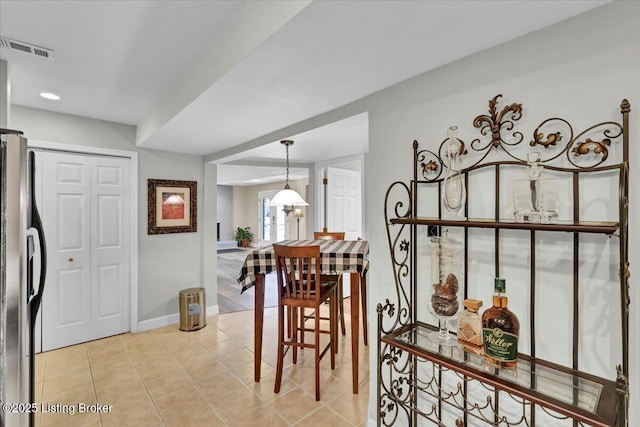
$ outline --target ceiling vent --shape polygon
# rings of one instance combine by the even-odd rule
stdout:
[[[54,51],[50,49],[42,47],[19,41],[14,40],[4,37],[0,37],[0,46],[44,58],[54,60]]]

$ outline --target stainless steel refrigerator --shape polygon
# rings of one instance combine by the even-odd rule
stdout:
[[[34,426],[34,408],[28,405],[35,402],[34,389],[34,341],[35,323],[44,288],[46,265],[46,251],[42,223],[35,202],[35,154],[27,150],[27,141],[20,132],[0,128],[1,156],[1,229],[0,330],[0,401],[11,405],[3,405],[0,411],[0,427],[13,427]],[[34,256],[38,250],[40,255],[40,278],[34,278]]]

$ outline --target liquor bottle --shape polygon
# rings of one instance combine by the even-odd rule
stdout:
[[[527,156],[529,167],[527,170],[527,177],[522,179],[518,179],[513,182],[514,214],[516,222],[545,223],[549,223],[555,221],[558,216],[558,202],[557,185],[554,179],[546,177],[542,174],[540,153],[536,152],[530,152]]]
[[[464,299],[463,305],[467,309],[460,313],[458,320],[458,329],[457,334],[458,342],[466,351],[480,355],[483,355],[483,341],[482,320],[478,311],[482,304],[481,300]]]
[[[516,315],[507,308],[508,298],[504,296],[506,289],[505,279],[501,278],[496,278],[494,284],[495,293],[493,297],[493,307],[485,311],[482,316],[482,323],[485,360],[491,365],[500,368],[514,369],[516,366],[519,329],[519,321]]]

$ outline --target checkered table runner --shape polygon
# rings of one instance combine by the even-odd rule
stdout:
[[[321,256],[321,270],[323,274],[335,274],[341,272],[357,272],[363,274],[367,273],[369,246],[368,241],[360,240],[351,241],[345,240],[286,240],[276,243],[280,245],[296,246],[319,245]],[[256,275],[262,273],[267,274],[275,270],[275,258],[273,246],[253,250],[248,254],[242,267],[238,282],[242,287],[243,292],[256,284]]]

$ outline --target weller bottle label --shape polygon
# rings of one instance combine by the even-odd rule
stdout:
[[[498,328],[483,328],[483,338],[485,355],[489,356],[497,360],[509,362],[517,360],[517,350],[518,336],[504,331]]]

